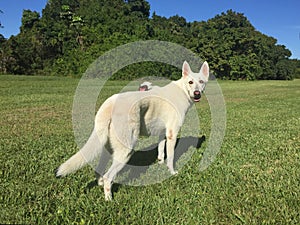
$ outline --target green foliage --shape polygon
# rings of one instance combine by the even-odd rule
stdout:
[[[291,53],[284,45],[278,45],[276,39],[265,35],[256,30],[243,14],[229,10],[206,21],[198,22],[187,22],[185,18],[178,15],[167,18],[159,16],[155,12],[150,19],[150,4],[145,0],[49,0],[43,10],[42,17],[38,13],[27,10],[23,11],[22,23],[20,33],[1,44],[1,73],[26,74],[62,75],[80,77],[91,62],[99,57],[103,53],[120,45],[139,40],[148,40],[153,39],[174,42],[192,50],[203,59],[208,61],[217,78],[239,80],[274,79],[292,79],[297,73],[290,59]],[[118,73],[121,79],[130,79],[135,71],[127,69],[126,74]],[[167,67],[166,75],[172,74],[172,67]],[[146,71],[150,69],[143,66]]]
[[[294,60],[296,59],[292,60],[295,70],[294,73],[295,73],[294,77],[298,79],[300,79],[300,60]]]
[[[179,79],[181,75],[181,71],[179,69],[172,66],[163,64],[164,63],[148,62],[144,62],[142,63],[136,63],[128,66],[122,69],[113,75],[110,79],[113,80],[132,80],[143,77],[148,77],[148,76],[160,78],[163,77],[174,80],[175,79]]]
[[[289,67],[288,59],[291,55],[291,52],[282,45],[276,45],[277,40],[271,37],[269,37],[255,30],[254,28],[243,14],[233,12],[230,9],[227,13],[223,13],[207,21],[198,32],[201,40],[194,50],[201,56],[209,61],[213,70],[219,78],[230,79],[243,79],[247,80],[264,79],[293,79],[293,70]]]
[[[40,16],[38,12],[33,12],[29,10],[24,10],[23,12],[22,21],[21,32],[23,32],[23,33],[27,31],[28,30],[32,29],[35,23],[39,21]]]

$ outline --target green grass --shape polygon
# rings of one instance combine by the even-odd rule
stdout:
[[[55,179],[54,170],[65,160],[77,151],[72,129],[72,101],[79,80],[67,78],[10,76],[0,76],[0,130],[1,204],[0,223],[23,224],[277,224],[300,224],[300,113],[300,80],[288,81],[220,82],[226,102],[227,110],[227,124],[226,135],[220,152],[216,160],[208,169],[202,172],[198,171],[201,154],[205,149],[209,135],[210,113],[207,101],[203,99],[197,107],[201,120],[201,134],[206,135],[206,141],[194,154],[188,164],[181,169],[178,175],[157,184],[145,186],[136,186],[119,185],[114,195],[114,202],[105,202],[102,188],[91,185],[95,179],[93,169],[88,166],[63,179]],[[104,92],[103,99],[120,89],[125,83],[111,82]]]

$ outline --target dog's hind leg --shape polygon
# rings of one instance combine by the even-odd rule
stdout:
[[[128,121],[128,115],[125,115],[125,118],[117,114],[115,118],[115,125],[110,127],[110,134],[109,139],[111,148],[113,152],[112,159],[112,164],[107,172],[103,175],[104,186],[105,200],[108,201],[112,200],[112,183],[118,172],[120,172],[129,160],[133,152],[134,147],[138,138],[140,127],[136,120],[139,121],[138,117],[133,117],[135,116],[130,117],[130,121]],[[117,123],[123,122],[122,125]]]
[[[103,176],[105,173],[106,168],[108,163],[111,158],[111,151],[110,153],[107,147],[105,147],[102,152],[100,156],[99,162],[96,168],[95,169],[96,177],[98,185],[101,186],[104,184],[103,181]]]
[[[118,149],[118,155],[114,154],[113,156],[113,160],[112,164],[109,169],[105,174],[103,177],[104,184],[104,188],[105,200],[108,201],[112,200],[112,187],[113,181],[117,174],[117,173],[121,171],[122,169],[126,164],[130,158],[132,150],[130,149],[125,148],[123,149]]]

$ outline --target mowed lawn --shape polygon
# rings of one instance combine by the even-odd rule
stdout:
[[[74,94],[79,80],[70,78],[10,76],[0,76],[0,140],[1,194],[0,223],[21,224],[277,224],[300,224],[300,80],[288,81],[260,81],[248,82],[219,81],[226,103],[227,116],[226,133],[222,147],[215,161],[204,171],[199,172],[199,163],[208,141],[210,133],[210,109],[205,97],[196,105],[200,118],[200,136],[205,135],[206,139],[187,164],[180,170],[178,175],[156,184],[144,186],[119,185],[114,189],[114,202],[105,202],[102,188],[95,186],[95,175],[90,165],[63,179],[56,179],[54,173],[56,168],[78,150],[74,137],[72,125],[72,107]],[[100,96],[100,102],[123,87],[127,82],[110,81]]]

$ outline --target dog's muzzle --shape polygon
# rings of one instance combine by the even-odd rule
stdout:
[[[201,97],[201,92],[199,90],[195,90],[197,91],[194,91],[194,102],[199,102]]]

